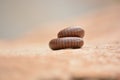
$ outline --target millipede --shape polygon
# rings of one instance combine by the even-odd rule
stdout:
[[[83,29],[78,26],[73,26],[75,27],[69,27],[64,29],[59,32],[58,32],[57,36],[59,37],[55,39],[52,39],[49,43],[49,47],[53,50],[68,49],[69,48],[74,49],[81,48],[83,46],[84,42],[82,38],[83,38],[85,33]]]

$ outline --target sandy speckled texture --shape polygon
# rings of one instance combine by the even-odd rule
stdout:
[[[53,51],[49,49],[45,49],[49,51],[45,54],[41,54],[31,53],[32,51],[32,50],[27,51],[21,50],[21,52],[23,52],[27,54],[29,53],[29,55],[15,55],[10,57],[11,56],[0,56],[0,80],[9,80],[9,78],[12,80],[19,80],[24,78],[26,80],[39,80],[40,77],[40,80],[49,78],[48,79],[59,78],[65,79],[68,78],[105,78],[118,80],[119,79],[120,71],[120,42],[115,41],[117,42],[112,42],[103,46],[102,45],[98,46],[86,46],[81,49],[72,50],[70,49],[63,50],[57,51]],[[20,54],[22,54],[18,51],[15,52],[17,52]],[[33,50],[37,51],[36,48]],[[31,57],[30,54],[32,55]],[[39,50],[38,52],[40,52]]]
[[[52,28],[48,27],[48,29],[44,28],[38,30],[38,32],[36,31],[28,35],[21,39],[12,42],[8,42],[0,41],[0,80],[87,80],[120,80],[120,5],[113,5],[100,10],[101,11],[95,12],[94,12],[85,17],[77,19],[73,19],[73,22],[69,21],[68,22],[64,22],[64,24],[60,23],[62,27],[60,27],[56,28],[56,24],[52,25],[48,25],[54,27]],[[71,24],[83,25],[83,29],[85,29],[85,39],[84,37],[85,42],[84,46],[80,49],[69,49],[54,51],[49,48],[48,44],[49,40],[50,40],[55,37],[57,32],[62,29],[64,29],[66,24],[73,25]]]

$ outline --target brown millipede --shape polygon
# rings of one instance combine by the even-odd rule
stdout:
[[[74,48],[72,49],[77,48],[81,48],[82,47],[84,43],[82,38],[74,37],[63,37],[65,38],[60,38],[52,39],[49,43],[49,47],[54,50],[64,49],[69,48]]]
[[[74,27],[69,27],[62,30],[58,33],[58,38],[65,37],[78,37],[83,38],[85,33],[83,29],[78,26],[72,26]]]

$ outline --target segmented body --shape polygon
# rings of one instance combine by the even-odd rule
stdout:
[[[58,38],[65,37],[78,37],[83,38],[84,36],[84,30],[77,26],[73,27],[69,27],[62,30],[58,33]]]
[[[62,38],[52,39],[49,44],[50,48],[54,50],[62,49],[71,48],[81,48],[82,47],[84,43],[82,39],[83,38],[73,37],[66,37]]]

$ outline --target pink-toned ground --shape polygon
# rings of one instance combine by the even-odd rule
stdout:
[[[0,80],[58,80],[59,77],[62,80],[84,80],[88,79],[95,80],[99,80],[103,79],[108,80],[119,80],[120,78],[120,14],[120,5],[112,5],[98,11],[93,12],[88,15],[84,17],[81,17],[73,18],[72,21],[64,21],[64,23],[55,22],[55,23],[42,28],[37,31],[36,30],[31,33],[26,35],[24,38],[11,42],[7,42],[1,41],[0,50]],[[81,25],[84,30],[85,28],[86,34],[86,35],[84,39],[85,43],[82,49],[70,49],[55,51],[53,51],[49,48],[48,43],[50,39],[55,38],[58,31],[68,26],[74,25],[73,24],[77,25]]]

